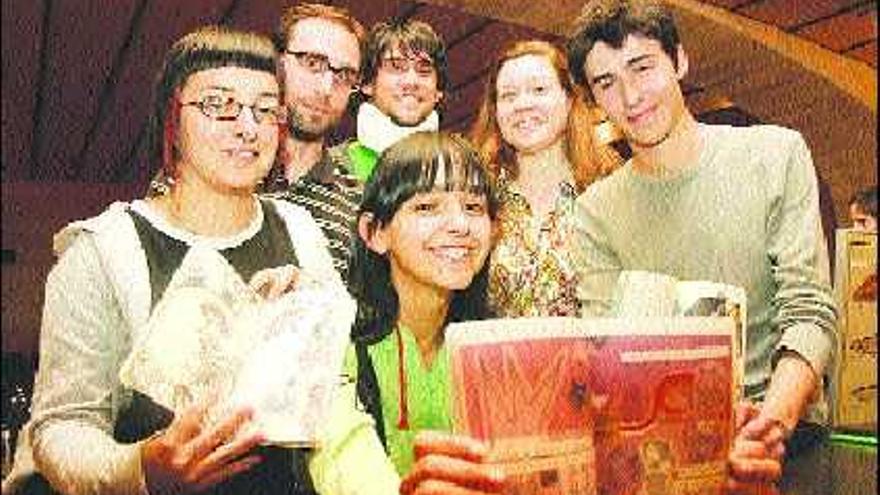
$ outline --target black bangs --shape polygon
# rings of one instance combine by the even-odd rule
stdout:
[[[470,143],[460,136],[452,134],[427,132],[420,132],[401,140],[382,154],[372,176],[366,185],[361,209],[372,213],[378,225],[389,223],[402,204],[416,194],[434,191],[464,191],[485,197],[489,205],[490,216],[494,218],[497,205],[494,196],[492,183],[479,155]]]
[[[490,218],[496,219],[497,205],[493,183],[478,153],[471,143],[459,135],[440,132],[419,132],[397,142],[383,153],[365,187],[358,219],[369,218],[368,231],[374,231],[389,224],[403,203],[417,194],[433,191],[466,191],[485,197]],[[392,284],[390,263],[386,254],[380,254],[368,248],[364,239],[359,235],[352,240],[349,262],[349,290],[358,302],[358,313],[351,335],[356,341],[376,342],[393,330],[399,314],[400,298]],[[492,315],[486,296],[488,281],[488,264],[484,264],[467,289],[454,291],[445,322],[462,321],[488,318]]]
[[[190,50],[173,61],[177,63],[179,67],[169,67],[165,74],[176,78],[164,85],[172,91],[191,75],[197,72],[210,69],[230,66],[256,70],[276,74],[276,63],[275,58],[251,52],[236,50],[224,50],[204,48]]]
[[[245,51],[231,51],[211,49],[201,49],[193,52],[192,57],[196,61],[196,65],[204,65],[209,68],[228,66],[235,66],[268,72],[275,73],[276,66],[276,62],[275,58],[270,58],[263,55]]]

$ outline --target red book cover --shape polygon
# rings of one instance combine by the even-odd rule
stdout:
[[[512,481],[509,493],[630,495],[653,494],[720,494],[726,477],[726,460],[733,433],[733,321],[729,318],[666,318],[590,319],[550,318],[482,321],[451,325],[446,335],[452,358],[456,431],[492,441],[492,459],[505,469]]]

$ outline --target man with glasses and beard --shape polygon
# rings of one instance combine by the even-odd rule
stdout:
[[[345,280],[347,273],[347,254],[353,219],[358,206],[362,185],[326,147],[326,137],[338,124],[348,106],[350,94],[357,89],[360,71],[360,60],[365,31],[361,24],[344,9],[322,4],[298,4],[284,11],[274,38],[280,54],[278,74],[288,112],[288,126],[278,154],[276,166],[267,180],[264,191],[307,208],[327,237],[334,264]]]

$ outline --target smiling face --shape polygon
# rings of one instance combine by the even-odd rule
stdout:
[[[557,142],[564,134],[571,105],[571,100],[561,85],[556,71],[549,60],[543,55],[526,55],[505,61],[498,73],[496,87],[496,116],[500,132],[504,140],[520,153],[533,153],[547,148]]]
[[[397,293],[415,296],[424,291],[448,293],[467,288],[486,260],[490,247],[491,223],[487,201],[484,196],[464,191],[446,191],[441,186],[430,192],[417,193],[401,204],[390,223],[374,231],[367,241],[370,249],[388,258],[391,272],[391,279]]]
[[[176,146],[180,157],[177,166],[180,180],[195,187],[204,187],[223,192],[252,192],[260,180],[266,175],[274,160],[278,144],[279,125],[268,119],[258,123],[250,104],[262,109],[278,106],[280,101],[277,81],[272,73],[237,67],[223,67],[200,71],[190,75],[180,89],[178,96],[181,106]],[[206,116],[195,102],[228,102],[232,100],[247,105],[235,119],[219,120]]]
[[[587,55],[584,70],[592,94],[597,104],[603,109],[614,124],[624,133],[634,151],[650,148],[661,144],[679,128],[688,113],[681,90],[680,81],[687,72],[687,58],[679,46],[677,69],[659,41],[634,34],[627,36],[619,50],[602,41],[596,43]]]
[[[360,66],[360,49],[356,35],[340,23],[321,18],[308,18],[295,23],[291,31],[286,51],[282,52],[280,62],[281,78],[284,85],[284,99],[290,113],[289,124],[292,135],[307,139],[318,139],[334,128],[344,114],[352,88],[335,82],[332,71],[317,73],[309,69],[304,62],[306,57],[323,59],[329,62],[331,68],[358,71]],[[301,61],[289,52],[307,54]]]
[[[380,58],[374,81],[361,89],[376,107],[399,125],[414,126],[425,120],[442,98],[442,92],[438,88],[438,75],[430,56],[423,52],[416,52],[395,47],[385,52]]]

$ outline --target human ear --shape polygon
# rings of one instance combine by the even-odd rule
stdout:
[[[676,72],[678,80],[682,80],[687,73],[689,65],[688,58],[686,53],[683,48],[683,47],[680,43],[677,47],[677,65]]]
[[[374,94],[374,87],[372,83],[368,84],[365,84],[361,86],[360,87],[360,92],[366,96],[372,98]]]
[[[377,226],[374,217],[372,213],[367,212],[362,214],[358,219],[358,234],[365,244],[367,248],[381,256],[387,252],[387,236],[385,230]]]

